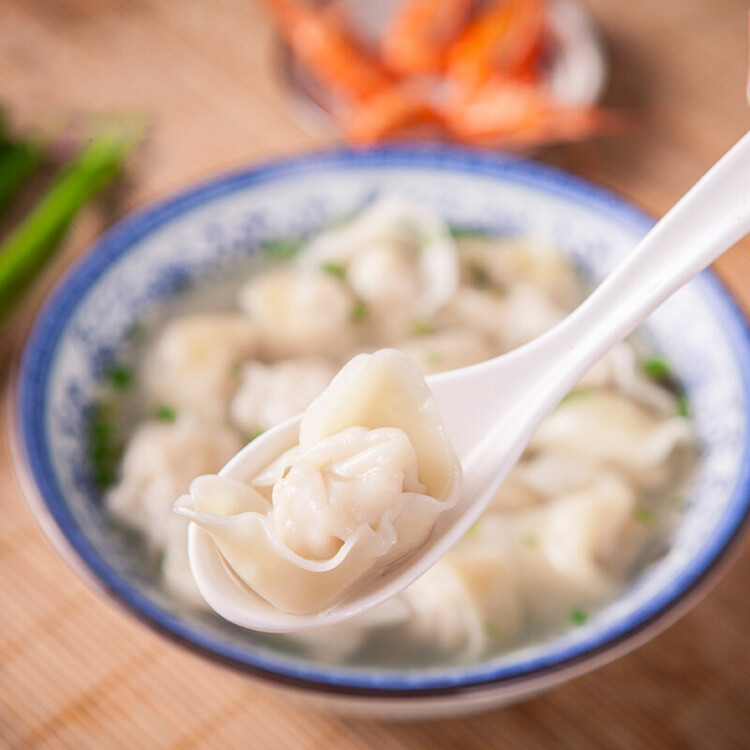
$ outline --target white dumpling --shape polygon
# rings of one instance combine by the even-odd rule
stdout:
[[[303,648],[308,655],[325,663],[341,663],[359,650],[369,633],[371,625],[358,623],[356,617],[351,620],[325,626],[321,628],[309,629],[287,634],[285,638]]]
[[[402,593],[402,597],[409,607],[410,617],[406,635],[417,642],[428,643],[440,652],[466,661],[477,659],[489,648],[497,648],[512,643],[518,636],[524,621],[519,591],[517,566],[502,536],[495,533],[484,535],[480,532],[481,520],[475,530],[456,545],[449,553]]]
[[[241,372],[241,384],[231,403],[230,414],[232,422],[249,435],[268,429],[305,410],[310,404],[328,385],[336,373],[336,368],[327,361],[319,358],[297,358],[269,364],[253,361],[244,365]]]
[[[584,488],[594,481],[598,469],[597,462],[584,455],[575,455],[559,450],[550,449],[520,462],[512,471],[509,478],[521,484],[536,496],[546,499],[551,499],[570,492]]]
[[[600,460],[633,472],[640,472],[657,467],[665,462],[677,445],[690,440],[691,430],[688,420],[677,417],[662,420],[627,398],[607,391],[595,392],[564,402],[544,420],[530,441],[530,448],[539,451],[551,449]]]
[[[534,506],[541,502],[541,498],[529,487],[514,474],[515,470],[509,474],[491,500],[486,512],[507,513]]]
[[[381,240],[377,242],[372,242],[357,250],[351,259],[346,272],[346,280],[357,296],[367,304],[369,309],[379,312],[384,315],[396,315],[400,317],[410,314],[419,293],[419,281],[418,268],[413,255],[398,245]]]
[[[601,475],[590,487],[561,497],[544,508],[528,512],[525,518],[519,517],[516,527],[519,568],[525,608],[532,622],[539,628],[566,620],[570,611],[596,605],[616,594],[624,583],[626,567],[634,550],[640,546],[637,537],[643,531],[635,520],[635,496],[631,487],[615,475]]]
[[[444,325],[461,327],[475,336],[480,335],[487,340],[492,342],[499,352],[504,346],[503,334],[504,330],[503,322],[506,308],[504,296],[492,291],[462,286],[437,320]]]
[[[477,363],[493,357],[496,353],[491,344],[483,335],[467,327],[456,327],[407,339],[399,344],[398,348],[414,360],[424,375],[455,369]]]
[[[508,514],[492,513],[483,516],[469,535],[457,546],[481,543],[487,548],[515,562],[516,590],[528,625],[535,628],[546,628],[565,619],[573,609],[597,603],[614,594],[622,584],[625,571],[639,545],[638,536],[644,531],[635,518],[636,497],[631,486],[616,474],[599,473],[587,487],[559,495],[553,500]]]
[[[314,658],[323,661],[340,663],[359,650],[372,632],[377,629],[398,627],[403,625],[410,616],[409,608],[400,596],[396,596],[371,610],[345,621],[319,628],[304,630],[288,634],[287,638],[301,646]]]
[[[144,393],[150,406],[168,405],[178,412],[187,411],[202,418],[213,420],[225,420],[232,393],[237,386],[239,364],[257,353],[257,334],[253,325],[242,314],[203,314],[178,318],[168,323],[157,337],[146,353],[142,373]]]
[[[385,197],[376,201],[351,222],[323,233],[310,242],[299,257],[300,264],[309,268],[332,262],[347,267],[347,280],[360,298],[378,307],[395,304],[402,307],[408,303],[415,315],[429,316],[444,306],[456,291],[459,276],[458,259],[455,244],[447,227],[439,217],[421,206],[399,198]]]
[[[447,563],[439,561],[401,594],[408,607],[410,615],[405,635],[414,642],[427,645],[441,653],[458,655],[461,659],[466,661],[477,658],[482,652],[486,643],[484,625],[474,597],[458,573]]]
[[[502,351],[511,350],[533,339],[550,329],[565,317],[565,310],[554,303],[533,287],[527,285],[517,284],[503,294],[488,290],[462,287],[456,295],[443,318],[447,322],[453,321],[475,331],[480,331],[495,342],[495,346]]]
[[[489,286],[493,286],[500,291],[511,289],[520,284],[532,287],[553,303],[570,310],[582,299],[582,289],[574,266],[564,255],[548,243],[538,240],[499,239],[495,237],[467,237],[459,240],[460,257],[464,272],[470,282],[479,272]]]
[[[425,494],[425,487],[419,480],[416,454],[405,432],[394,428],[371,429],[351,427],[319,441],[295,454],[282,477],[273,486],[273,504],[270,516],[275,537],[296,554],[306,558],[320,560],[333,557],[363,524],[375,529],[396,510],[396,505],[418,503]]]
[[[413,362],[396,350],[381,350],[372,355],[360,355],[349,362],[305,413],[300,424],[299,443],[250,484],[225,477],[201,477],[191,484],[191,495],[179,499],[174,509],[210,532],[229,565],[255,592],[283,611],[301,613],[320,611],[331,603],[350,586],[416,549],[426,539],[439,515],[454,503],[461,480],[460,465],[448,442],[430,391]],[[269,502],[269,473],[273,483]]]
[[[174,424],[147,420],[138,427],[129,442],[122,461],[119,481],[106,495],[107,510],[126,524],[142,531],[155,547],[162,547],[167,543],[168,529],[173,517],[172,508],[175,498],[187,491],[193,478],[198,474],[218,471],[243,445],[233,430],[217,425],[207,426],[181,415]]]
[[[354,313],[357,302],[353,294],[344,283],[328,274],[316,270],[306,271],[289,268],[260,274],[241,289],[239,296],[240,304],[257,328],[262,356],[273,360],[301,356],[325,356],[338,357],[351,350],[355,343],[358,325]]]
[[[634,491],[625,481],[612,474],[602,474],[587,488],[564,495],[547,508],[540,536],[540,546],[553,568],[569,581],[573,582],[584,591],[597,594],[620,581],[623,572],[622,555],[627,546],[629,532],[636,528]]]
[[[504,309],[499,337],[505,349],[513,349],[530,341],[552,328],[566,316],[566,310],[554,303],[533,287],[520,284],[514,286],[504,299]]]
[[[497,648],[511,644],[517,639],[523,628],[525,619],[519,584],[518,566],[512,546],[508,545],[505,537],[496,533],[484,534],[481,519],[473,532],[466,536],[445,556],[444,561],[459,575],[470,595],[480,616],[486,648]]]

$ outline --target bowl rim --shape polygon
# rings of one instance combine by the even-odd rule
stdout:
[[[281,662],[201,633],[152,601],[116,573],[97,553],[77,524],[56,481],[45,437],[46,382],[57,352],[57,344],[79,302],[111,265],[143,238],[174,219],[210,201],[254,186],[317,171],[365,168],[424,168],[498,179],[550,194],[595,211],[639,234],[645,234],[655,221],[616,194],[560,169],[517,157],[452,146],[408,143],[361,151],[338,148],[274,160],[218,176],[130,214],[112,227],[81,256],[58,283],[38,315],[24,348],[16,379],[16,399],[9,414],[14,445],[13,458],[27,501],[46,535],[75,571],[149,626],[194,651],[233,668],[288,687],[362,697],[421,698],[462,694],[490,687],[511,689],[543,679],[555,683],[628,651],[668,625],[708,588],[720,563],[726,560],[750,520],[750,439],[746,440],[743,463],[726,512],[701,553],[640,610],[576,644],[559,647],[550,653],[503,667],[488,662],[452,668],[451,674],[373,673],[337,672],[335,666]],[[733,355],[738,361],[746,403],[750,403],[750,327],[732,296],[709,270],[694,279],[731,340]]]

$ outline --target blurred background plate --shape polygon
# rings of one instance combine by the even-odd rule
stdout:
[[[548,20],[552,43],[544,62],[544,79],[561,103],[577,106],[593,105],[599,101],[605,91],[608,75],[608,62],[602,38],[592,18],[584,6],[574,0],[553,0],[549,3]],[[339,135],[338,126],[332,114],[331,95],[293,55],[286,44],[278,38],[276,57],[280,78],[287,94],[287,104],[290,115],[298,125],[312,135],[323,137],[333,134]],[[342,0],[338,5],[342,7],[357,37],[368,47],[375,47],[385,28],[389,17],[400,4],[400,0],[380,0],[374,3],[363,0]],[[421,129],[415,132],[415,136],[436,136],[433,132],[426,133]]]

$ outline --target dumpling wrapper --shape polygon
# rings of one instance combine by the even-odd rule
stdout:
[[[323,611],[345,592],[418,548],[428,537],[439,515],[455,502],[461,482],[461,467],[450,445],[430,391],[414,362],[396,350],[380,350],[372,355],[358,355],[344,367],[324,393],[306,411],[300,424],[299,445],[283,455],[249,484],[225,477],[205,476],[193,481],[190,495],[179,499],[174,508],[210,533],[230,567],[254,591],[282,611],[305,614]],[[368,484],[391,487],[373,508],[372,493],[364,511],[354,495],[349,510],[340,502],[341,483],[359,483],[357,491],[364,499]],[[399,443],[395,452],[366,453],[379,441]],[[330,538],[340,538],[340,548],[325,558],[313,553],[325,550]],[[287,479],[298,483],[299,496],[289,502]],[[308,483],[298,481],[296,470],[310,471]],[[327,463],[318,454],[322,449],[331,451]],[[347,469],[359,465],[360,472],[346,476]],[[359,514],[363,520],[354,526],[350,521]],[[393,476],[401,474],[398,484],[394,491]],[[395,469],[387,463],[396,455]],[[267,497],[272,483],[271,502]]]
[[[272,361],[286,358],[301,357],[324,357],[337,358],[350,351],[356,342],[357,328],[351,313],[357,301],[346,285],[324,273],[315,273],[302,269],[285,267],[271,270],[256,276],[240,289],[238,297],[239,304],[257,330],[259,349],[262,357]]]
[[[413,297],[414,314],[430,316],[446,305],[456,292],[459,281],[459,264],[456,246],[448,228],[440,218],[420,205],[401,198],[390,196],[377,200],[350,223],[323,233],[310,242],[298,259],[303,267],[313,268],[327,262],[358,265],[358,255],[376,247],[380,250],[371,261],[376,267],[383,263],[390,266],[394,259],[387,252],[384,258],[380,251],[387,247],[397,250],[405,260],[411,261],[412,271],[404,267],[399,269],[398,277],[390,279],[390,284],[379,284],[381,292],[388,294],[390,288],[406,276],[412,277],[416,291]],[[379,296],[378,290],[372,287],[374,276],[385,276],[368,262],[366,269],[353,269],[353,285],[358,294],[372,303],[371,293]]]
[[[188,412],[205,421],[221,422],[226,419],[232,394],[237,385],[236,367],[258,353],[258,333],[256,327],[245,315],[233,313],[195,314],[176,318],[168,322],[147,350],[140,376],[147,405],[151,407],[166,404],[172,407],[179,413]]]
[[[643,472],[663,464],[678,445],[691,442],[692,432],[689,422],[681,417],[659,418],[626,397],[605,391],[598,391],[564,403],[544,420],[530,442],[530,449],[537,451],[557,450],[607,463],[633,473]]]
[[[243,366],[241,372],[241,384],[231,401],[230,416],[233,423],[249,435],[268,429],[305,410],[332,380],[336,373],[336,368],[327,360],[320,358],[299,357],[269,364],[253,360]]]

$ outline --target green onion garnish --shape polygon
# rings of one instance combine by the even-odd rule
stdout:
[[[126,156],[141,138],[142,132],[133,131],[123,134],[106,134],[89,142],[56,179],[55,183],[15,230],[0,246],[0,317],[7,313],[59,245],[75,217],[87,202],[107,185],[118,173]]]
[[[675,397],[675,407],[677,415],[683,417],[690,417],[690,404],[687,395],[683,392],[679,392]]]
[[[170,423],[174,423],[177,418],[177,412],[175,408],[167,404],[160,404],[155,407],[154,414],[157,419]]]
[[[268,257],[277,260],[287,260],[296,256],[300,251],[303,244],[302,240],[296,239],[280,239],[273,240],[263,243],[262,248],[263,253]]]
[[[449,228],[450,235],[455,239],[478,237],[486,237],[491,235],[486,231],[479,227],[468,225],[451,225]]]
[[[141,323],[137,321],[130,325],[126,332],[125,336],[127,340],[136,341],[142,338],[145,332],[145,327]]]
[[[339,280],[344,281],[346,276],[345,268],[338,264],[330,262],[326,262],[321,264],[320,268],[323,272],[328,274]]]
[[[558,406],[562,406],[564,404],[568,404],[575,401],[580,400],[587,397],[591,394],[591,389],[587,388],[576,388],[570,392],[563,398]]]
[[[588,619],[588,614],[584,611],[575,607],[574,609],[570,611],[569,616],[570,621],[575,625],[579,626],[585,624]]]
[[[480,522],[476,521],[467,531],[464,536],[467,537],[474,534],[475,533]]]
[[[645,525],[649,525],[653,523],[655,519],[653,512],[649,509],[641,506],[637,506],[634,510],[633,514],[635,519],[641,523]]]
[[[412,324],[412,333],[416,335],[427,335],[435,332],[436,328],[434,323],[432,321],[425,319],[414,320]]]
[[[108,369],[106,377],[110,384],[117,390],[123,392],[128,390],[132,385],[134,381],[134,374],[132,368],[121,364],[114,364]]]
[[[92,476],[95,486],[101,491],[108,489],[116,480],[116,469],[123,450],[122,444],[118,437],[118,432],[115,418],[116,410],[112,403],[104,402],[92,403],[88,424],[87,439],[88,456],[92,469]]]
[[[362,300],[357,300],[352,307],[350,315],[353,322],[362,322],[366,318],[367,314],[367,308],[365,304]]]
[[[490,622],[485,622],[483,625],[484,631],[487,637],[491,639],[496,640],[500,637],[500,631],[498,627]]]
[[[644,373],[649,377],[658,381],[673,377],[671,368],[665,359],[661,357],[651,357],[641,362],[641,367]]]

